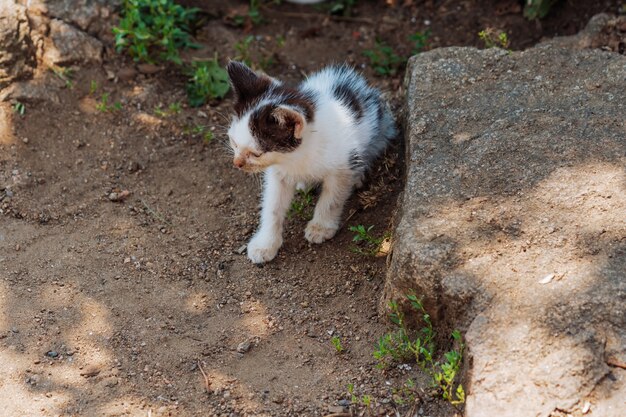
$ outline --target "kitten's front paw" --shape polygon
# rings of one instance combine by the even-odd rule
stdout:
[[[260,234],[256,234],[249,242],[247,246],[247,256],[252,262],[258,264],[270,261],[275,258],[279,249],[282,245],[282,238],[277,238],[273,236],[269,236]]]
[[[305,237],[309,242],[318,244],[332,238],[335,234],[337,230],[338,226],[327,225],[320,223],[316,222],[313,220],[308,223],[308,224],[305,230]]]

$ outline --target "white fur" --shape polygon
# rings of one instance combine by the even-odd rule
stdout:
[[[295,150],[286,153],[268,152],[258,157],[250,156],[249,151],[258,152],[258,146],[249,129],[249,119],[251,110],[240,118],[234,118],[228,133],[236,158],[248,155],[245,169],[249,171],[265,170],[260,227],[248,245],[248,256],[255,264],[273,260],[283,242],[282,236],[284,219],[298,184],[322,183],[322,191],[315,209],[313,218],[306,227],[305,238],[312,243],[320,243],[333,237],[339,228],[342,210],[354,187],[361,184],[363,170],[355,170],[350,164],[354,154],[369,156],[379,154],[395,131],[392,116],[386,115],[385,121],[389,126],[382,130],[375,109],[365,109],[363,116],[358,123],[351,109],[333,95],[333,86],[340,81],[348,81],[361,91],[370,92],[369,88],[362,79],[351,72],[347,72],[331,67],[312,76],[301,84],[300,90],[314,92],[316,97],[315,113],[312,121],[304,124],[302,131],[302,142]],[[384,144],[374,144],[376,132],[384,132],[379,140]],[[271,102],[269,98],[260,102],[259,106]]]

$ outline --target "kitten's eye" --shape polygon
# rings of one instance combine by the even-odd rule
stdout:
[[[257,158],[261,156],[263,154],[259,152],[251,152],[250,154],[255,157]]]

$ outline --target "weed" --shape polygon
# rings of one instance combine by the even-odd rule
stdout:
[[[307,189],[305,190],[297,190],[296,194],[290,206],[288,213],[289,218],[297,217],[303,220],[307,221],[312,219],[313,213],[313,189]]]
[[[154,111],[153,109],[154,114],[158,117],[165,118],[174,115],[178,114],[182,111],[182,107],[180,102],[174,102],[169,105],[167,109],[163,109],[161,105],[155,106]]]
[[[390,318],[397,328],[394,332],[383,335],[379,340],[378,345],[373,355],[379,362],[378,367],[387,369],[393,362],[403,362],[410,359],[415,361],[421,369],[431,376],[433,385],[439,389],[444,399],[455,405],[463,403],[465,399],[465,393],[461,384],[455,385],[455,379],[461,366],[464,346],[460,332],[456,330],[451,334],[458,348],[445,353],[443,362],[435,361],[436,346],[434,341],[435,333],[430,316],[425,310],[420,300],[414,295],[407,295],[406,297],[413,311],[420,315],[423,326],[416,335],[411,336],[405,321],[405,317],[397,302],[393,301],[389,304],[391,311]]]
[[[279,48],[283,48],[285,45],[286,41],[285,37],[281,35],[278,35],[274,38],[276,39],[276,43]]]
[[[527,19],[532,20],[539,18],[544,18],[549,13],[550,9],[558,0],[526,0],[523,13]]]
[[[230,89],[229,79],[227,71],[220,66],[216,55],[212,60],[194,62],[188,72],[190,78],[186,88],[189,104],[193,107],[199,107],[211,99],[223,98]]]
[[[431,35],[430,29],[425,30],[427,31],[421,32],[416,32],[409,36],[409,40],[413,45],[411,51],[411,55],[415,55],[423,51],[428,46],[428,42]]]
[[[196,125],[191,127],[187,127],[184,129],[184,133],[202,137],[203,141],[208,144],[212,141],[214,137],[213,132],[206,126],[200,125]]]
[[[134,60],[152,63],[156,61],[168,61],[181,65],[182,61],[179,54],[180,49],[198,47],[191,41],[190,27],[200,9],[194,8],[186,8],[177,4],[172,0],[123,0],[122,11],[122,17],[119,27],[114,27],[115,43],[118,52],[126,50]]]
[[[65,83],[65,88],[72,89],[74,85],[72,80],[73,76],[73,69],[69,68],[57,66],[50,66],[49,69],[60,79]]]
[[[358,253],[372,256],[378,254],[384,242],[390,238],[389,233],[386,233],[379,237],[374,236],[372,233],[374,226],[372,225],[366,228],[364,225],[358,225],[356,226],[350,226],[349,230],[356,233],[353,237],[352,241],[365,247],[365,249],[358,246],[352,248],[352,251]]]
[[[208,144],[209,143],[213,140],[214,136],[212,132],[210,131],[206,131],[202,136],[204,142]]]
[[[503,49],[508,49],[510,43],[508,37],[506,33],[492,28],[487,28],[478,33],[479,38],[484,42],[486,48],[499,47]]]
[[[96,105],[96,109],[100,112],[118,111],[122,110],[122,105],[120,101],[116,102],[111,105],[109,105],[109,101],[110,95],[109,93],[103,93],[100,100]]]
[[[24,116],[26,109],[24,104],[18,101],[13,105],[13,111],[21,116]]]
[[[444,354],[445,362],[437,364],[440,370],[436,370],[432,372],[433,379],[442,392],[443,398],[454,405],[463,403],[465,399],[465,393],[461,384],[459,384],[453,394],[454,382],[456,376],[460,368],[464,346],[459,330],[455,330],[452,334],[453,339],[460,345],[459,350],[453,350]]]
[[[234,60],[242,61],[248,66],[254,69],[259,69],[266,70],[275,64],[275,54],[270,50],[264,48],[261,42],[256,41],[256,38],[252,35],[250,35],[237,42],[233,46],[236,52]],[[285,39],[283,36],[279,35],[275,37],[276,46],[280,48],[284,47]],[[256,53],[253,53],[252,49],[252,45],[256,46]]]
[[[350,397],[352,404],[364,406],[369,409],[373,404],[373,399],[370,395],[364,394],[359,398],[355,393],[354,388],[354,384],[350,383],[347,388],[348,388],[348,393]]]
[[[99,87],[98,88],[98,84],[95,80],[91,80],[90,85],[89,91],[89,95],[94,95],[97,91]]]
[[[372,67],[378,76],[394,76],[404,63],[405,60],[396,54],[392,47],[381,41],[376,41],[374,48],[363,51],[363,55],[368,58]]]
[[[234,24],[237,26],[244,26],[248,23],[252,25],[257,25],[263,23],[263,18],[260,11],[260,0],[249,0],[248,11],[245,15],[240,15],[238,14],[233,17]]]
[[[334,336],[331,338],[331,342],[335,349],[338,354],[340,354],[344,352],[345,350],[341,343],[341,341],[339,337],[338,336]]]
[[[238,52],[234,59],[238,61],[244,62],[247,66],[252,67],[252,62],[250,52],[250,46],[254,40],[254,35],[250,35],[234,44],[234,49]]]
[[[175,115],[175,114],[179,114],[182,110],[182,106],[180,102],[174,102],[169,105],[168,108],[169,113]]]

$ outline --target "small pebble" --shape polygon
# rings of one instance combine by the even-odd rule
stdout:
[[[328,412],[332,414],[337,414],[344,413],[348,410],[343,406],[339,405],[332,405],[328,407]]]
[[[52,350],[47,352],[46,351],[46,356],[53,358],[57,358],[59,355],[57,351]]]
[[[245,353],[249,351],[251,347],[251,342],[248,340],[246,340],[238,345],[236,350],[237,350],[238,353]]]

